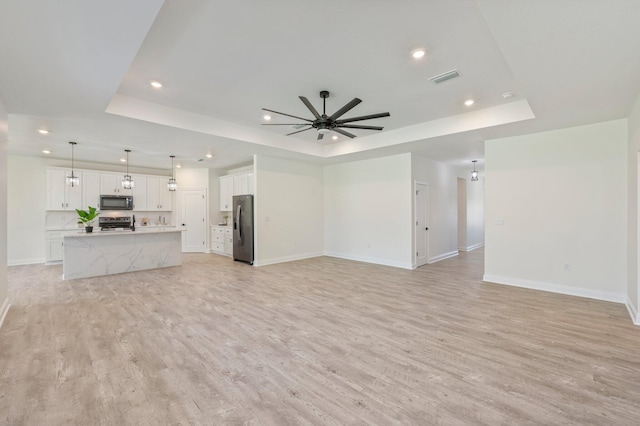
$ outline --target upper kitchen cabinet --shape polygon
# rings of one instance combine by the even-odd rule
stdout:
[[[173,211],[173,201],[172,192],[168,190],[166,183],[168,178],[162,177],[147,177],[147,211]],[[134,202],[135,204],[135,197]]]
[[[73,210],[83,208],[82,203],[82,195],[83,173],[78,171],[73,172],[80,178],[80,185],[72,186],[66,185],[66,177],[68,173],[66,170],[57,170],[49,169],[46,171],[47,177],[47,210]]]
[[[234,176],[223,176],[219,178],[220,186],[220,211],[232,211],[232,197],[234,194]]]
[[[121,179],[122,181],[122,175],[118,174],[106,173],[101,173],[100,177],[101,187],[101,195],[131,195],[133,190],[122,188]],[[135,187],[135,180],[134,185]]]
[[[96,207],[100,209],[101,181],[100,173],[97,172],[83,171],[83,179],[81,183],[83,202],[83,208],[90,206]]]
[[[147,186],[148,184],[146,176],[133,175],[134,185],[132,192],[133,195],[134,211],[148,211],[148,205]]]
[[[243,173],[231,175],[223,176],[219,177],[220,189],[220,211],[232,211],[232,197],[235,195],[240,195],[253,194],[254,190],[253,185],[253,173]]]

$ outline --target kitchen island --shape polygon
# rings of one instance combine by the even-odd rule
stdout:
[[[127,230],[116,230],[88,233],[82,231],[64,236],[63,251],[63,279],[70,279],[91,277],[169,267],[182,265],[181,236],[182,229],[139,229],[135,231]]]

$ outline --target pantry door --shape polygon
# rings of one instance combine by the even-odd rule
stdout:
[[[180,192],[180,198],[182,210],[182,220],[181,224],[184,231],[182,237],[182,252],[206,252],[206,199],[204,190],[185,190]]]

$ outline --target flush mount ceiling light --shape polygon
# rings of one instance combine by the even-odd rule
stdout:
[[[124,189],[132,189],[134,186],[134,182],[131,176],[129,175],[128,170],[129,160],[128,162],[128,157],[131,150],[125,149],[126,155],[126,173],[123,178],[121,182],[123,190]]]
[[[150,84],[153,87],[157,89],[162,88],[162,84],[158,81],[151,81]]]
[[[176,191],[177,189],[177,183],[174,177],[174,170],[173,165],[175,156],[174,155],[170,155],[171,161],[171,177],[167,183],[167,187],[169,191]]]
[[[464,101],[464,105],[467,106],[471,106],[476,102],[472,99],[468,99]]]
[[[419,59],[424,57],[426,52],[425,51],[424,49],[417,49],[413,51],[412,52],[411,54],[414,59]]]
[[[476,171],[476,164],[477,160],[472,160],[472,161],[474,165],[474,169],[471,173],[471,181],[478,181],[478,171]]]
[[[39,129],[38,132],[43,135],[49,134],[49,131],[45,129]]]
[[[70,140],[69,144],[71,145],[72,153],[72,165],[71,174],[66,176],[66,183],[67,185],[72,187],[77,186],[80,184],[79,177],[74,175],[74,148],[77,143],[75,142],[71,142]]]

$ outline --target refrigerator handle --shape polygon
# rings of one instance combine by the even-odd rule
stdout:
[[[237,205],[235,221],[234,222],[235,228],[237,231],[238,242],[242,242],[242,231],[240,222],[241,210],[241,205],[239,204]]]

